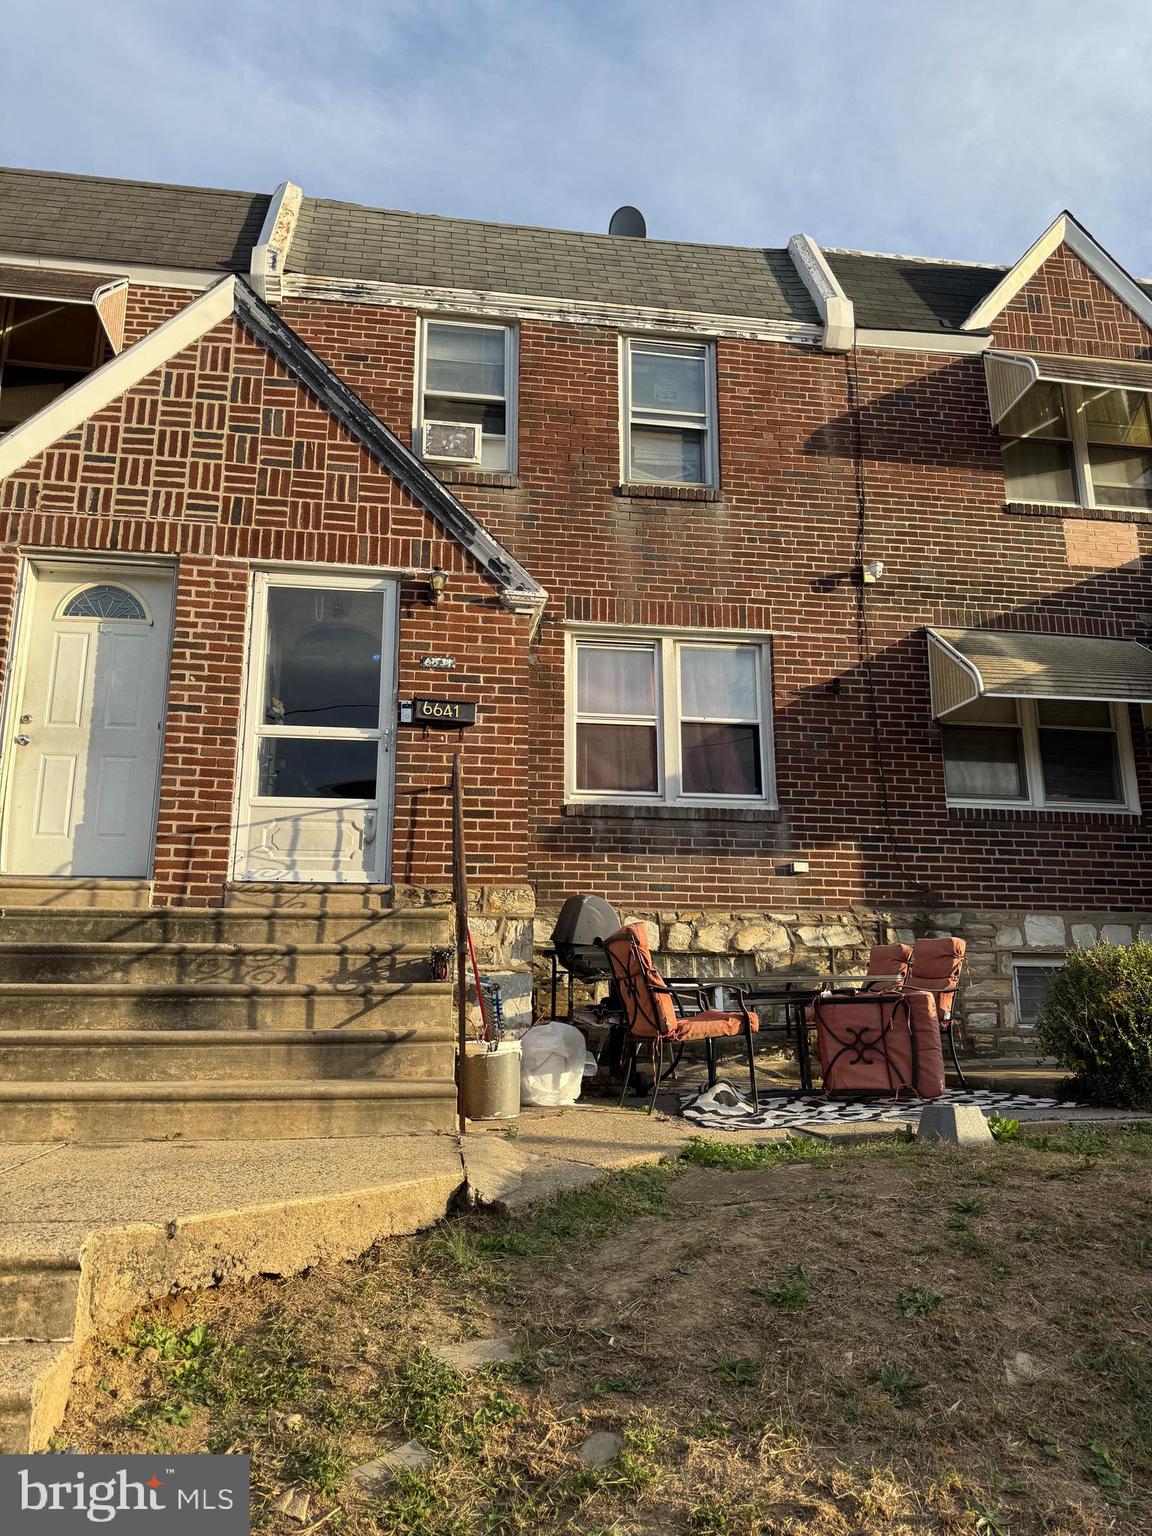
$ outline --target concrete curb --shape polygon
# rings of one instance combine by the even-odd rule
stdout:
[[[172,1147],[57,1148],[0,1173],[0,1191],[22,1174],[27,1219],[20,1219],[20,1201],[0,1203],[6,1214],[0,1222],[0,1454],[44,1449],[64,1415],[78,1349],[92,1334],[112,1326],[140,1306],[175,1292],[249,1280],[264,1274],[292,1275],[315,1265],[353,1259],[384,1238],[415,1233],[445,1217],[465,1183],[459,1140],[445,1135],[361,1141],[276,1143],[282,1161],[325,1157],[327,1182],[344,1186],[311,1191],[302,1172],[293,1193],[291,1167],[274,1168],[259,1147],[249,1151],[251,1203],[217,1204],[181,1192],[178,1179],[189,1153],[211,1158],[224,1146],[232,1164],[232,1186],[245,1185],[245,1147],[241,1144],[180,1144],[178,1159]],[[140,1199],[152,1218],[141,1222],[82,1214],[94,1194],[76,1181],[87,1163],[97,1172],[120,1160],[126,1170],[142,1156],[168,1153],[172,1182],[155,1179]],[[395,1172],[373,1183],[357,1179],[350,1147],[396,1163]],[[258,1198],[270,1173],[282,1186],[280,1198]],[[166,1205],[171,1214],[157,1220],[156,1204]],[[54,1183],[52,1151],[62,1155]]]

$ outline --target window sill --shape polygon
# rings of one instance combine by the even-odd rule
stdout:
[[[704,503],[723,503],[723,495],[720,487],[685,484],[664,484],[645,482],[623,482],[614,488],[614,494],[619,497],[633,499],[649,499],[665,501],[684,501]]]
[[[435,464],[437,463],[425,460],[426,465],[442,483],[449,485],[462,485],[479,486],[497,489],[517,489],[519,485],[518,476],[512,473]]]
[[[564,817],[603,820],[638,820],[717,821],[775,823],[782,819],[779,809],[766,806],[709,806],[638,803],[566,802],[562,808]]]
[[[1138,808],[1123,806],[1092,807],[1078,806],[1043,807],[1027,805],[977,804],[948,804],[947,811],[950,819],[962,821],[1024,821],[1043,824],[1058,819],[1077,819],[1097,826],[1102,818],[1111,818],[1123,825],[1141,819],[1142,811]]]
[[[1004,506],[1005,512],[1012,516],[1041,517],[1109,522],[1152,523],[1152,509],[1086,507],[1073,504],[1049,503],[1027,503],[1007,502]]]

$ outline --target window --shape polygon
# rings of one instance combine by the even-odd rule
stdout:
[[[1046,808],[1105,808],[1110,806],[1137,809],[1127,718],[1124,708],[1104,702],[1044,700],[1036,701],[986,697],[948,714],[941,723],[947,799],[953,804],[1020,804]]]
[[[94,306],[0,297],[0,436],[34,415],[102,362],[106,352],[106,339]]]
[[[420,378],[417,423],[417,437],[424,422],[479,423],[482,430],[482,468],[495,471],[512,471],[515,466],[515,356],[513,327],[429,319],[422,322]]]
[[[145,621],[147,616],[142,604],[136,596],[124,588],[107,584],[100,584],[86,588],[72,596],[66,603],[61,613],[61,618],[89,618],[111,620]]]
[[[1001,422],[1006,491],[1009,500],[1055,503],[1123,509],[1152,509],[1152,417],[1147,393],[1122,389],[1048,382],[1035,385]]]
[[[615,801],[642,800],[674,804],[771,803],[770,666],[767,644],[720,640],[620,635],[569,639],[569,798]]]
[[[1017,1025],[1021,1028],[1030,1030],[1035,1028],[1046,1001],[1049,987],[1062,968],[1062,961],[1055,959],[1016,961],[1013,967],[1013,990]]]
[[[622,475],[625,482],[716,485],[714,356],[710,343],[680,343],[628,338],[623,341],[622,372],[623,394]]]

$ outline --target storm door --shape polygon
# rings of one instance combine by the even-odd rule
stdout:
[[[314,882],[385,882],[388,877],[391,823],[391,786],[395,707],[395,582],[385,579],[319,575],[259,574],[255,586],[243,777],[236,843],[236,874],[239,879]]]

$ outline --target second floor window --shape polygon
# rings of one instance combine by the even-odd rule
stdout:
[[[711,486],[717,484],[714,369],[711,344],[625,338],[622,355],[623,431],[623,481]]]
[[[1152,509],[1152,416],[1147,393],[1119,388],[1046,382],[1035,384],[1001,422],[1006,491],[1009,501],[1065,504],[1118,509]]]
[[[418,432],[425,422],[476,424],[482,429],[480,467],[487,470],[512,471],[515,466],[515,369],[514,330],[510,326],[428,319],[422,323],[420,376],[418,398]]]

